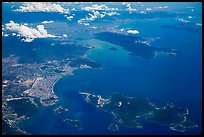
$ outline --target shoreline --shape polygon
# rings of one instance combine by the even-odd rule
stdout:
[[[52,91],[51,92],[56,96],[57,100],[59,97],[55,94],[54,89],[55,84],[62,78],[64,78],[62,76],[58,78],[52,85]]]
[[[60,98],[56,95],[56,93],[54,89],[55,84],[62,78],[63,78],[67,76],[73,75],[73,73],[75,70],[79,70],[77,68],[73,68],[73,69],[70,73],[65,75],[66,74],[61,74],[59,77],[59,79],[58,77],[52,85],[52,90],[51,91],[56,97],[56,99]],[[59,100],[58,99],[58,101],[59,101]]]

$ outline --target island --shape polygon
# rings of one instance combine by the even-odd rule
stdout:
[[[163,53],[164,54],[172,56],[176,56],[179,52],[180,54],[180,50],[178,50],[167,48],[151,46],[150,44],[146,42],[146,40],[138,36],[126,35],[114,32],[102,32],[100,33],[96,33],[94,36],[94,38],[99,40],[104,41],[117,46],[121,47],[129,52],[130,55],[140,57],[146,59],[150,59],[154,58],[158,55]],[[109,49],[115,50],[115,48],[111,48]]]
[[[115,131],[119,130],[119,125],[121,125],[128,128],[143,128],[142,124],[138,122],[139,120],[144,119],[148,122],[154,122],[163,125],[169,126],[170,129],[173,130],[177,131],[182,132],[186,131],[187,128],[195,128],[199,126],[187,118],[188,113],[188,109],[184,107],[176,106],[172,103],[167,103],[166,106],[160,108],[155,105],[154,103],[149,101],[149,99],[145,98],[137,98],[125,96],[119,93],[114,93],[109,99],[105,99],[100,96],[101,95],[96,95],[90,92],[79,92],[79,94],[85,95],[85,101],[93,105],[97,108],[103,111],[110,113],[114,116],[114,123],[112,123],[108,126],[108,130]]]
[[[69,109],[60,105],[60,106],[57,107],[53,109],[53,111],[55,115],[59,115],[63,113],[65,113],[69,111]]]
[[[37,105],[34,101],[34,98],[28,97],[22,97],[14,98],[11,96],[10,96],[6,99],[7,100],[2,102],[2,113],[5,115],[2,115],[3,123],[5,123],[5,125],[3,125],[3,128],[7,130],[4,131],[11,131],[12,134],[19,134],[23,135],[28,134],[27,132],[20,128],[19,129],[19,124],[23,121],[30,119],[31,115],[32,116],[39,111],[39,107]]]

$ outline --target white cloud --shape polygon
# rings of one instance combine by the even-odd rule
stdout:
[[[196,26],[201,26],[202,28],[202,23],[196,23]]]
[[[16,34],[17,33],[12,33],[12,36],[15,36]]]
[[[107,13],[107,15],[112,16],[118,14],[117,12],[111,12]]]
[[[51,34],[48,34],[43,25],[39,25],[38,24],[37,29],[30,28],[24,25],[23,25],[16,23],[15,23],[11,20],[10,22],[6,24],[6,29],[11,31],[14,32],[18,33],[17,37],[18,36],[20,35],[20,36],[25,38],[21,39],[25,42],[31,42],[36,38],[48,38],[51,37],[49,38],[57,37]]]
[[[13,11],[24,12],[54,12],[65,13],[69,13],[69,10],[68,9],[64,9],[61,5],[50,2],[24,2],[22,6],[18,7],[20,8]]]
[[[179,18],[176,20],[178,20],[185,23],[189,23],[191,21],[184,20],[183,18]]]
[[[146,12],[144,11],[139,12],[142,14],[146,14]]]
[[[97,18],[103,18],[106,14],[99,13],[98,11],[91,11],[94,13],[90,14],[92,13],[87,14],[91,17],[87,17],[87,15],[84,20],[91,21],[95,20]]]
[[[192,16],[188,16],[189,19],[194,18]]]
[[[162,6],[164,7],[161,6],[159,7],[155,7],[155,9],[165,9],[169,7],[167,6]]]
[[[126,4],[127,7],[131,7],[131,4],[129,3]]]
[[[85,26],[91,25],[88,23],[84,23]]]
[[[151,11],[153,9],[149,8],[146,8],[146,11]]]
[[[130,12],[128,13],[133,13],[131,12],[136,11],[136,9],[131,7],[131,4],[129,3],[126,5],[127,7],[126,11],[127,10]]]
[[[84,17],[82,21],[82,19],[78,20],[78,23],[81,24],[82,24],[83,21],[84,19],[85,21]]]
[[[44,21],[40,23],[44,23],[43,24],[53,23],[55,21],[50,20],[52,21]]]
[[[7,34],[3,34],[5,35],[1,34],[6,37],[10,35]],[[3,33],[3,32],[2,31],[2,33]]]
[[[162,9],[164,7],[161,6],[159,7],[155,7],[155,9]]]
[[[102,18],[106,16],[106,15],[110,16],[117,15],[121,15],[119,13],[111,11],[112,12],[108,12],[104,11],[100,13],[99,11],[92,10],[91,12],[93,13],[88,13],[88,17],[86,14],[86,17],[79,20],[78,21],[79,24],[83,24],[83,22],[92,21],[93,21],[98,18]]]
[[[120,31],[124,31],[123,27],[121,30],[120,28]]]
[[[139,43],[143,43],[146,44],[150,46],[149,41],[142,41]]]
[[[105,5],[101,5],[93,4],[95,5],[84,7],[82,7],[82,10],[90,11],[93,10],[118,10],[118,8],[110,8]]]
[[[127,33],[134,34],[138,34],[140,32],[136,30],[128,30]]]
[[[67,16],[67,20],[70,20],[74,18],[73,16],[69,16],[68,18]]]
[[[79,20],[78,21],[79,24],[83,24],[86,25],[89,21],[93,21],[98,18],[102,18],[106,16],[106,15],[110,16],[117,15],[121,15],[115,11],[113,10],[118,10],[118,8],[110,8],[105,5],[101,5],[93,4],[95,5],[84,7],[81,8],[84,10],[86,10],[92,12],[87,14],[89,15],[87,15],[83,18]]]
[[[64,37],[67,37],[67,35],[65,34],[61,35]]]

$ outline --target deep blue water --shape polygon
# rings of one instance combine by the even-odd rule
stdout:
[[[38,119],[52,119],[50,124],[43,122],[41,123],[42,129],[38,126],[35,126],[42,130],[42,134],[199,134],[201,130],[202,113],[201,112],[201,97],[202,93],[201,78],[201,37],[199,34],[180,31],[177,31],[177,35],[182,35],[182,40],[180,37],[176,37],[174,32],[169,31],[165,36],[161,36],[167,41],[161,40],[161,45],[166,44],[167,47],[174,47],[183,51],[176,57],[163,55],[159,55],[154,59],[147,60],[136,57],[129,56],[127,52],[116,46],[115,46],[118,50],[114,51],[109,49],[110,45],[106,43],[100,42],[94,39],[86,43],[91,44],[95,44],[93,41],[97,42],[99,47],[90,52],[88,56],[98,62],[106,66],[107,67],[101,70],[91,69],[84,69],[76,70],[72,76],[67,76],[59,80],[54,87],[55,92],[60,99],[60,104],[67,106],[73,111],[72,117],[74,117],[81,120],[84,130],[80,131],[75,130],[64,124],[57,118],[51,115],[54,115],[45,111]],[[122,127],[120,131],[114,132],[108,131],[107,127],[113,119],[112,115],[101,111],[91,105],[86,103],[81,95],[78,94],[79,91],[91,91],[102,96],[102,97],[107,98],[114,92],[119,92],[127,96],[140,97],[148,97],[150,101],[155,102],[157,106],[162,107],[168,102],[173,102],[175,105],[189,108],[189,119],[196,123],[201,127],[194,129],[187,129],[187,132],[181,133],[170,130],[167,126],[163,126],[153,123],[142,122],[144,129],[130,129]],[[51,126],[49,131],[45,132],[44,128],[47,124]],[[40,133],[32,125],[31,132],[36,133]],[[174,40],[168,40],[170,36]],[[38,120],[34,121],[38,124]]]

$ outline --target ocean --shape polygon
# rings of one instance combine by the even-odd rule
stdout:
[[[162,54],[153,59],[146,60],[138,57],[130,56],[128,52],[119,47],[94,39],[83,41],[85,43],[96,47],[88,53],[88,57],[105,66],[105,69],[81,69],[74,71],[74,75],[64,77],[55,84],[54,91],[60,100],[60,104],[69,108],[73,111],[71,116],[82,121],[83,130],[73,129],[65,124],[47,109],[30,121],[30,126],[27,127],[32,134],[201,134],[202,124],[201,125],[202,117],[201,104],[202,100],[201,69],[201,35],[198,33],[191,33],[183,31],[173,30],[163,30],[162,28],[158,28],[158,32],[156,36],[161,38],[161,40],[154,41],[152,45],[156,46],[157,42],[166,47],[178,49],[183,51],[175,57]],[[193,121],[199,125],[199,128],[189,129],[183,133],[170,130],[168,126],[162,126],[158,124],[142,121],[143,129],[129,129],[121,126],[119,131],[113,132],[107,130],[108,125],[113,121],[112,115],[99,110],[90,104],[86,103],[81,95],[77,93],[81,91],[89,91],[100,95],[104,98],[109,98],[114,92],[118,92],[128,96],[139,98],[147,97],[150,101],[155,103],[158,107],[164,107],[168,102],[172,102],[177,106],[187,107],[189,109],[189,113],[188,117]],[[110,50],[109,47],[114,47],[118,50]],[[45,121],[39,125],[39,121],[43,120]]]

